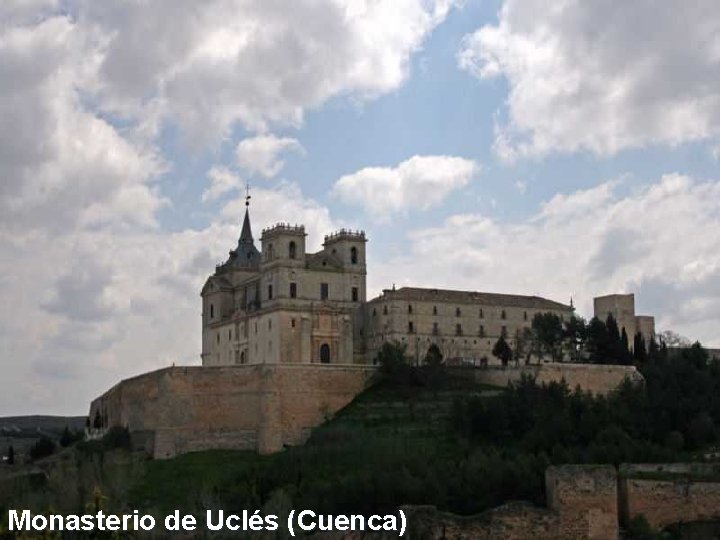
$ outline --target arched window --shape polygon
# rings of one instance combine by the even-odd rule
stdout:
[[[351,263],[353,264],[357,264],[358,260],[358,253],[357,248],[353,246],[351,249]]]
[[[274,256],[274,249],[272,244],[269,244],[267,250],[267,260],[269,261],[273,260]]]
[[[323,343],[320,348],[320,362],[326,364],[330,363],[330,348],[328,344],[327,343]]]
[[[290,259],[295,259],[296,257],[296,243],[292,240],[289,244],[288,254]]]
[[[246,359],[245,358],[245,351],[241,351],[240,354],[240,362],[241,364],[245,364]]]
[[[506,319],[506,311],[504,310],[502,310],[501,314],[501,318],[504,319]]]
[[[210,304],[210,317],[211,319],[214,318],[214,305],[212,304]]]
[[[413,313],[413,309],[412,305],[409,304],[408,307],[408,314],[412,314]]]
[[[456,309],[456,316],[459,317],[461,316],[461,310],[458,306]]]

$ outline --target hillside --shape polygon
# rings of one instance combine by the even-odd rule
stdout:
[[[24,456],[40,437],[47,437],[56,442],[59,440],[66,426],[70,431],[82,432],[85,427],[86,416],[75,416],[69,417],[57,416],[33,415],[31,416],[22,416],[0,417],[0,456],[6,456],[9,446],[12,446],[18,458]]]

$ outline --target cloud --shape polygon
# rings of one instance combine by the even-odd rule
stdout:
[[[0,102],[0,213],[0,231],[50,227],[57,232],[68,231],[79,225],[96,226],[155,226],[155,211],[167,203],[149,184],[151,179],[163,171],[164,164],[152,147],[130,141],[109,123],[88,110],[78,92],[78,87],[90,82],[95,58],[91,55],[97,36],[77,32],[74,23],[64,16],[52,16],[34,24],[0,26],[0,88],[3,98]]]
[[[264,131],[273,125],[299,125],[306,109],[316,107],[335,95],[352,95],[359,100],[370,99],[398,88],[408,77],[410,56],[421,47],[423,40],[445,17],[453,2],[446,0],[386,0],[377,2],[348,0],[299,0],[289,3],[283,0],[208,0],[199,4],[193,0],[165,0],[111,4],[88,0],[77,1],[80,24],[96,28],[106,37],[100,61],[97,89],[104,111],[134,120],[145,119],[150,132],[167,120],[180,127],[194,145],[209,144],[226,136],[237,122],[251,131]]]
[[[608,182],[594,188],[554,197],[528,218],[514,222],[503,222],[478,214],[455,214],[437,226],[410,231],[406,249],[383,261],[375,261],[368,276],[370,290],[376,292],[390,284],[456,288],[541,295],[567,303],[573,295],[582,315],[592,316],[592,296],[618,292],[635,292],[639,312],[656,315],[658,329],[672,329],[710,345],[720,346],[716,330],[720,322],[720,182],[699,182],[683,175],[667,174],[658,181],[624,197],[619,195],[616,182]]]
[[[283,168],[285,163],[279,155],[290,151],[304,154],[305,150],[296,139],[287,137],[279,138],[273,135],[262,135],[245,139],[238,143],[236,150],[237,164],[251,174],[259,174],[266,178],[271,178],[277,175]]]
[[[425,210],[442,202],[448,194],[467,185],[480,169],[479,165],[472,160],[449,156],[420,156],[416,155],[400,163],[395,167],[368,167],[340,178],[333,187],[332,195],[347,204],[362,206],[366,212],[374,216],[384,216],[413,209]]]
[[[205,202],[216,200],[226,193],[237,190],[242,186],[240,178],[228,168],[217,166],[212,168],[208,171],[207,176],[210,181],[210,186],[202,193],[202,201]]]
[[[720,37],[720,5],[713,0],[701,0],[684,6],[680,17],[674,3],[622,2],[610,3],[599,0],[571,0],[549,6],[541,0],[504,0],[497,24],[484,26],[466,37],[458,54],[458,66],[481,79],[503,77],[508,80],[507,122],[497,124],[495,150],[500,157],[509,160],[527,156],[540,156],[555,152],[589,151],[598,155],[610,155],[622,150],[656,144],[674,145],[720,135]]]

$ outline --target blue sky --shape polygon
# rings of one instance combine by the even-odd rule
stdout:
[[[245,183],[251,183],[254,232],[276,221],[303,222],[315,247],[332,229],[348,226],[366,229],[370,239],[368,285],[373,294],[393,283],[542,295],[565,302],[572,295],[581,314],[590,317],[593,295],[635,291],[638,311],[656,316],[657,326],[720,347],[720,13],[714,0],[686,4],[678,17],[677,3],[641,1],[625,4],[588,0],[548,4],[539,0],[326,0],[322,1],[232,0],[97,3],[90,0],[9,0],[0,5],[0,245],[1,359],[6,375],[0,390],[0,414],[47,412],[83,413],[89,400],[121,377],[170,364],[199,363],[199,289],[239,234]]]

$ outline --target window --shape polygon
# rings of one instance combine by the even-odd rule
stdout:
[[[484,325],[480,325],[479,328],[479,332],[478,332],[480,337],[485,337],[485,330]]]
[[[439,323],[435,322],[433,324],[432,334],[434,335],[438,335],[439,331],[438,324]]]
[[[506,311],[504,310],[502,310],[501,315],[501,319],[506,319]]]
[[[220,341],[220,333],[218,332],[216,336],[216,342],[219,343]]]
[[[240,363],[243,364],[245,363],[245,351],[241,351],[240,354]]]
[[[267,256],[267,260],[269,261],[273,260],[274,256],[274,249],[272,244],[270,244],[268,245]]]
[[[388,310],[386,305],[384,306],[383,307],[383,314],[386,315],[388,314]]]
[[[231,330],[228,330],[228,341],[231,341],[232,339],[232,335]]]
[[[214,318],[214,305],[212,304],[210,304],[210,317],[211,319]]]
[[[507,336],[507,327],[503,325],[501,328],[501,334],[503,338],[506,338]]]
[[[329,344],[325,343],[321,345],[320,350],[320,362],[326,364],[330,363],[330,349]]]
[[[456,324],[456,334],[457,336],[461,336],[462,334],[462,325],[460,324]]]
[[[268,287],[268,299],[271,300],[272,300],[273,296],[273,288],[272,284],[269,284]]]
[[[358,252],[356,247],[352,247],[350,252],[351,264],[357,264],[358,260]]]
[[[296,322],[295,318],[292,318],[291,321],[291,327],[294,328],[296,327]]]
[[[358,287],[352,287],[351,293],[351,297],[353,302],[357,302],[359,298],[359,294]]]
[[[461,310],[458,306],[456,309],[456,316],[459,317],[461,316]]]
[[[321,290],[320,294],[322,300],[327,300],[329,295],[329,287],[327,283],[321,283]]]
[[[374,318],[377,314],[377,312],[376,308],[373,308],[372,314]]]
[[[523,314],[524,321],[527,321],[528,320],[528,316],[527,311],[524,311]]]
[[[435,306],[433,306],[433,315],[437,315],[437,307]]]
[[[289,286],[290,290],[289,289],[290,298],[296,298],[297,296],[297,285],[295,282],[291,282]]]
[[[479,318],[484,318],[484,312],[482,308],[481,308],[479,312]]]
[[[292,240],[289,244],[288,249],[288,255],[290,259],[295,259],[296,257],[296,243]]]
[[[268,322],[268,328],[269,330],[272,329],[272,319],[269,319]]]
[[[408,314],[412,314],[413,313],[413,309],[412,305],[408,305]]]
[[[412,334],[413,332],[414,334],[414,325],[412,321],[408,322],[408,333]]]

